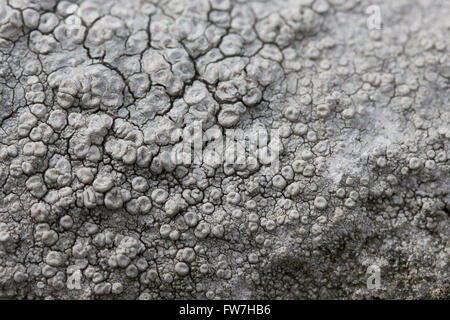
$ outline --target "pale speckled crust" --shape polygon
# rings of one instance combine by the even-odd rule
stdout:
[[[113,0],[62,1],[0,0],[0,299],[186,299],[449,298],[450,129],[450,2],[443,0],[285,0]],[[170,161],[169,152],[183,141],[171,139],[172,132],[189,126],[199,120],[205,133],[232,128],[249,132],[255,125],[268,129],[279,129],[281,139],[272,141],[280,154],[280,168],[274,173],[256,159],[247,165],[229,163],[177,165]],[[368,29],[366,9],[375,4],[382,10],[382,30]],[[367,270],[372,264],[380,267],[381,288],[372,291],[366,286]]]

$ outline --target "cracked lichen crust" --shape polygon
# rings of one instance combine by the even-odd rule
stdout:
[[[338,0],[164,0],[66,1],[0,0],[0,298],[31,299],[185,299],[442,298],[449,297],[450,127],[450,5],[449,1],[401,0],[392,1]],[[279,131],[279,139],[271,139],[271,147],[279,151],[279,167],[274,172],[263,158],[251,157],[242,163],[206,161],[176,163],[169,155],[190,140],[174,133],[184,130],[200,133],[200,146],[206,151],[214,145],[207,137],[233,128],[249,135],[255,127]],[[368,28],[366,8],[378,4],[382,13],[382,29]],[[366,284],[368,267],[375,265],[380,269],[380,287],[374,291]]]

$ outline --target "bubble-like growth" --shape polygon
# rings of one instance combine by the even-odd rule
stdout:
[[[52,300],[57,299],[256,299],[444,299],[449,296],[448,239],[450,200],[449,23],[450,9],[447,0],[424,1],[316,0],[179,0],[173,1],[105,0],[0,0],[0,299]],[[380,288],[371,274],[380,269]]]

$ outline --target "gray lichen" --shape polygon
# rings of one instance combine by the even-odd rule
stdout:
[[[69,1],[0,0],[0,298],[27,299],[194,299],[449,298],[450,126],[450,3],[445,0],[283,0],[77,0]],[[256,155],[237,162],[229,158],[239,146],[246,150],[245,138],[217,153],[220,136],[232,128],[250,136],[257,128],[279,132]],[[204,154],[188,163],[174,161],[170,154],[198,142]],[[382,28],[368,28],[366,9],[373,4],[382,9]],[[366,285],[368,267],[375,265],[380,268],[380,288],[372,289]],[[279,166],[273,171],[271,152],[278,154]],[[180,132],[192,132],[191,139]]]

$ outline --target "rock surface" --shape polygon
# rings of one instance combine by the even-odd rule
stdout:
[[[0,299],[186,299],[449,298],[450,119],[450,2],[445,0],[282,0],[160,0],[106,0],[64,1],[0,0]],[[226,134],[232,131],[244,134],[224,144]],[[251,135],[267,131],[267,140],[260,136],[255,146]],[[190,157],[192,142],[199,153]]]

